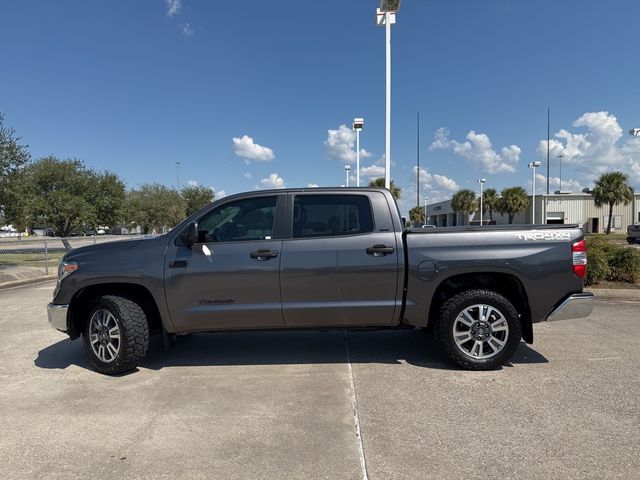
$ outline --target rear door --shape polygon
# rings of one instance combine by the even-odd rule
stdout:
[[[174,324],[179,331],[281,327],[284,325],[281,307],[279,270],[280,266],[282,241],[278,236],[278,223],[283,215],[286,196],[276,194],[231,200],[214,208],[200,218],[198,224],[199,242],[188,247],[179,237],[167,250],[165,272],[165,291],[168,307]]]
[[[282,246],[281,275],[284,320],[287,326],[389,325],[393,320],[398,296],[398,278],[399,252],[385,196],[380,192],[355,193],[351,194],[311,193],[290,193],[287,209],[290,217]],[[380,222],[373,217],[376,210],[387,213]]]

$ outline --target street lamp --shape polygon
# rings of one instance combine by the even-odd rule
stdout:
[[[176,162],[177,170],[177,190],[180,191],[180,168],[181,162],[179,161]]]
[[[400,9],[400,0],[381,0],[380,6],[377,10],[376,15],[376,21],[378,26],[385,26],[386,34],[386,117],[385,140],[385,187],[390,190],[390,177],[391,155],[390,149],[391,135],[391,40],[391,25],[396,23],[395,14]]]
[[[631,136],[640,137],[640,128],[633,128],[629,130],[629,133]]]
[[[360,149],[359,136],[364,124],[364,119],[360,117],[354,119],[352,127],[356,134],[356,186],[359,187],[360,185]]]
[[[346,177],[346,187],[349,187],[349,173],[351,169],[351,166],[347,164],[347,165],[344,166],[345,173]]]
[[[564,158],[564,156],[565,155],[562,154],[558,155],[559,163],[559,191],[561,195],[562,193],[562,158]]]
[[[424,211],[425,215],[424,226],[428,225],[427,224],[427,201],[428,197],[425,197],[424,200]]]
[[[481,178],[476,181],[480,184],[480,226],[483,226],[483,186],[487,179]]]
[[[532,169],[532,224],[535,224],[535,169],[541,165],[541,161],[536,161],[531,163],[530,164],[529,162],[528,167]]]

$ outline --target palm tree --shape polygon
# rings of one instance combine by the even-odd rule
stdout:
[[[395,200],[399,199],[401,195],[401,188],[396,186],[392,179],[390,182],[390,190],[392,195]],[[368,185],[370,187],[385,188],[385,178],[377,178],[370,181]]]
[[[454,211],[463,215],[463,225],[466,217],[468,223],[469,214],[477,209],[477,202],[475,193],[471,190],[467,189],[463,189],[453,195],[451,202],[451,206]]]
[[[409,213],[409,218],[411,222],[415,225],[421,225],[425,224],[425,214],[424,207],[416,206],[411,209]]]
[[[483,212],[481,213],[487,212],[489,213],[490,221],[493,222],[493,213],[498,210],[499,201],[500,199],[498,195],[496,190],[492,188],[489,188],[483,191]]]
[[[501,196],[498,207],[498,210],[501,214],[508,213],[508,223],[512,225],[515,215],[526,210],[529,204],[528,196],[526,190],[522,187],[519,186],[502,189]]]
[[[626,206],[633,200],[633,191],[628,182],[629,176],[621,172],[617,171],[615,172],[603,173],[598,180],[595,181],[595,187],[592,192],[595,205],[599,207],[605,205],[609,205],[609,216],[606,234],[610,234],[612,221],[613,207],[621,203]]]

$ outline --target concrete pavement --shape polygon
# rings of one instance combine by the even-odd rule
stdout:
[[[90,370],[80,342],[71,342],[46,324],[45,306],[52,296],[53,282],[0,291],[0,382],[0,456],[4,478],[68,478],[363,479],[360,459],[363,453],[368,479],[462,478],[583,479],[634,478],[640,468],[637,447],[640,443],[640,362],[639,303],[631,301],[599,301],[590,319],[536,325],[534,346],[521,345],[512,365],[493,372],[465,372],[450,367],[436,350],[432,337],[422,331],[306,332],[202,334],[180,337],[171,352],[164,352],[158,338],[153,339],[148,360],[138,371],[119,377],[105,377]],[[356,434],[356,418],[361,426],[363,452]]]

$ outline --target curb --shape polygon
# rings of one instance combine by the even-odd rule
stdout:
[[[592,293],[596,296],[596,300],[631,300],[640,301],[640,289],[616,289],[594,288],[589,288],[584,290]]]
[[[43,275],[43,276],[32,278],[20,280],[16,280],[0,283],[0,290],[10,289],[11,288],[30,285],[33,284],[41,283],[57,279],[57,275]]]

